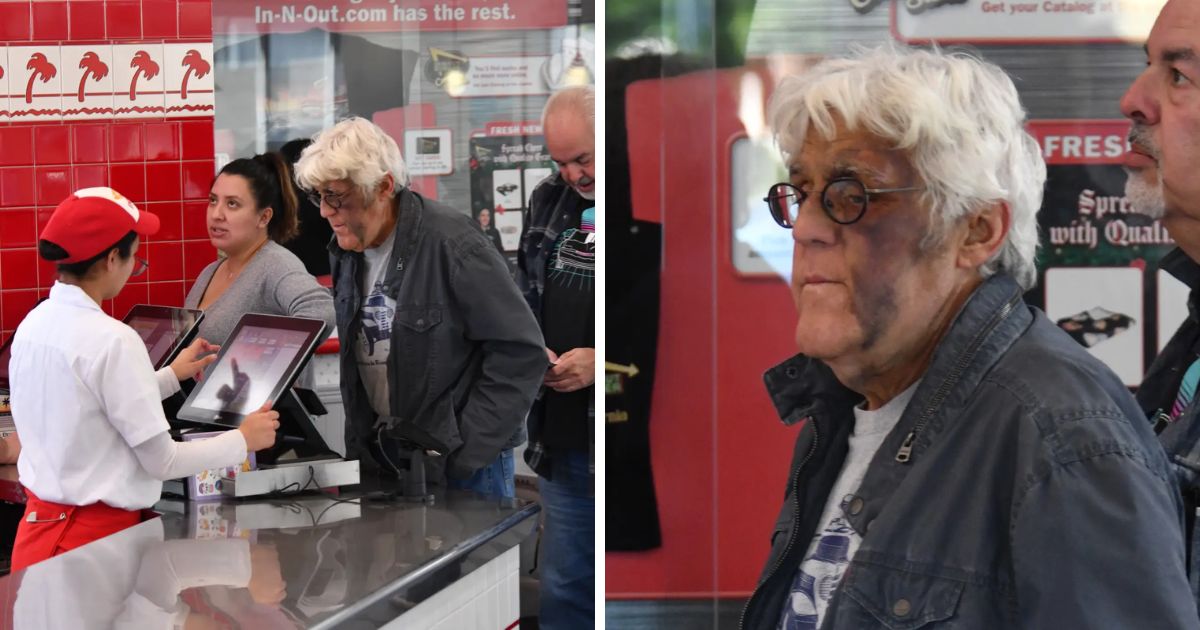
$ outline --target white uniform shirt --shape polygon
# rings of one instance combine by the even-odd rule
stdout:
[[[72,505],[86,505],[98,502],[125,509],[141,509],[151,507],[160,497],[163,485],[141,465],[133,448],[167,432],[168,426],[160,400],[180,388],[169,367],[155,373],[142,340],[134,330],[107,315],[80,287],[55,282],[48,299],[30,312],[15,332],[10,363],[11,402],[14,422],[23,447],[17,463],[21,483],[43,500]]]

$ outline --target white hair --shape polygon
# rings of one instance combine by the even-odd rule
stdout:
[[[549,117],[563,110],[568,110],[582,116],[595,128],[595,88],[590,85],[567,87],[554,93],[547,101],[543,110],[541,121],[544,129]]]
[[[1036,141],[1024,130],[1025,113],[1012,80],[998,67],[964,52],[926,51],[890,45],[855,50],[850,56],[825,60],[804,73],[786,78],[773,96],[768,115],[785,158],[799,153],[810,124],[827,139],[833,139],[838,116],[849,130],[862,129],[890,143],[907,154],[925,187],[922,196],[931,206],[931,227],[924,244],[928,247],[940,243],[951,223],[992,203],[1003,200],[1010,208],[1011,224],[1003,246],[979,270],[984,278],[1001,271],[1011,274],[1026,290],[1036,284],[1037,212],[1041,204],[1047,169]]]
[[[349,179],[359,188],[365,197],[369,197],[376,186],[390,173],[395,180],[397,189],[409,185],[408,172],[397,143],[377,125],[361,117],[353,117],[338,122],[334,127],[317,133],[312,139],[312,143],[304,149],[295,167],[295,178],[300,187],[312,191],[324,183]]]

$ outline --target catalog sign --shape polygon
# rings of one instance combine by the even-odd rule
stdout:
[[[890,4],[892,31],[897,38],[909,42],[964,42],[999,43],[1144,41],[1166,0],[893,0]],[[882,3],[878,0],[847,0],[861,13],[869,13]]]
[[[298,1],[276,0],[215,0],[214,5],[214,33],[229,34],[252,32],[269,33],[302,32],[313,28],[336,32],[459,31],[482,30],[545,29],[567,25],[566,2],[562,0],[397,0],[320,0]]]

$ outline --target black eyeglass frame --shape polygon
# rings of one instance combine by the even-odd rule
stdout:
[[[319,208],[323,202],[334,210],[340,210],[344,203],[345,199],[352,191],[348,190],[340,193],[330,194],[323,194],[315,190],[305,192],[306,198],[315,206]]]
[[[855,177],[840,177],[829,180],[821,191],[820,204],[827,217],[841,225],[848,225],[858,222],[866,213],[870,198],[878,194],[921,191],[925,187],[869,188]],[[790,230],[793,226],[792,220],[785,211],[778,208],[777,200],[795,195],[797,199],[796,204],[797,210],[807,199],[810,195],[789,182],[780,182],[772,185],[763,201],[767,203],[773,219],[782,227]],[[863,200],[856,215],[848,220],[839,219],[832,210],[832,205],[827,198],[828,191],[835,185],[844,185],[848,183],[857,186],[862,192]],[[795,191],[780,195],[775,192],[782,186]]]
[[[146,273],[150,265],[147,259],[135,256],[134,257],[136,264],[131,274],[131,277],[136,277]]]

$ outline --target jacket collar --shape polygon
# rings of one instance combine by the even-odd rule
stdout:
[[[1200,323],[1200,281],[1200,265],[1191,259],[1182,249],[1177,247],[1170,252],[1160,260],[1160,268],[1185,284],[1190,290],[1188,301],[1189,318],[1194,322]]]
[[[395,293],[394,288],[398,288],[398,280],[402,278],[406,264],[420,237],[424,216],[424,200],[422,196],[405,187],[397,194],[399,213],[394,230],[395,237],[390,260],[390,267],[385,277],[383,290],[394,297]],[[361,257],[361,253],[344,250],[338,245],[336,237],[332,237],[326,248],[334,257],[356,256]]]
[[[1008,274],[997,274],[984,281],[967,300],[944,337],[939,341],[930,365],[896,426],[880,445],[857,492],[864,499],[863,506],[857,513],[844,512],[845,519],[861,534],[865,534],[867,525],[882,511],[893,491],[904,479],[911,466],[954,418],[949,410],[960,409],[973,394],[978,384],[1032,322],[1033,314],[1023,303],[1021,287]],[[766,373],[766,382],[782,418],[788,424],[816,412],[829,411],[830,421],[853,421],[852,409],[844,406],[855,399],[844,396],[846,390],[821,362],[801,357],[794,357]],[[910,447],[910,459],[901,462],[897,456],[905,443]],[[796,376],[781,386],[780,375],[787,378],[790,368]]]

